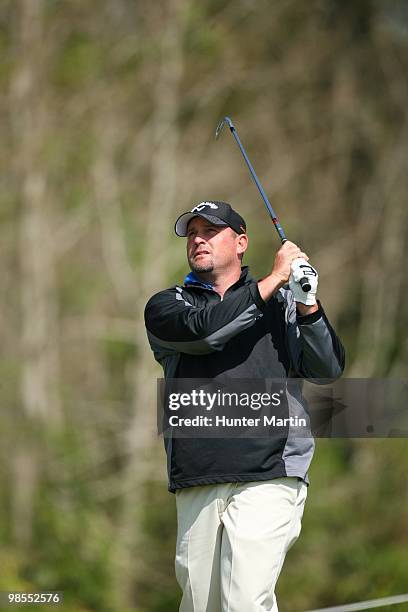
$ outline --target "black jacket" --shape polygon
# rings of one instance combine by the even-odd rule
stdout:
[[[146,305],[145,320],[148,338],[156,360],[162,365],[166,378],[209,378],[219,380],[231,378],[282,379],[296,378],[335,379],[342,374],[344,367],[344,349],[328,320],[320,303],[318,311],[307,316],[297,316],[292,291],[282,288],[265,304],[259,293],[257,283],[244,267],[240,278],[225,294],[223,299],[209,286],[196,280],[192,274],[186,277],[184,285],[166,289],[153,296]],[[297,476],[307,481],[307,472],[313,455],[314,443],[312,437],[296,438],[296,431],[288,425],[282,438],[170,439],[165,441],[168,460],[169,490],[203,484],[244,481],[264,480],[285,476]],[[299,386],[295,391],[287,392],[288,415],[300,417],[307,415],[307,408]]]

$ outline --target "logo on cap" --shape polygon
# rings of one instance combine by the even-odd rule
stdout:
[[[200,212],[207,206],[211,208],[212,209],[218,209],[218,206],[212,202],[203,202],[198,205],[194,207],[191,211],[192,212]]]

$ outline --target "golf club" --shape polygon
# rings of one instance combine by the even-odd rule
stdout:
[[[235,127],[231,119],[226,115],[219,123],[216,129],[215,137],[218,138],[225,124],[227,124],[238,145],[255,183],[263,200],[269,214],[281,240],[282,245],[287,241],[285,233],[272,207],[260,182],[250,161],[240,140]],[[311,287],[310,283],[307,277],[302,277],[299,282],[304,292],[310,291]]]

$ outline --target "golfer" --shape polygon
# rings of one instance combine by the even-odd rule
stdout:
[[[190,271],[183,283],[157,293],[147,302],[145,320],[149,341],[156,360],[163,366],[165,378],[256,379],[288,379],[292,378],[337,379],[344,368],[344,350],[321,305],[316,299],[318,274],[299,247],[288,241],[276,252],[270,274],[258,282],[241,263],[248,244],[245,221],[228,203],[206,200],[178,218],[175,227],[176,235],[186,238],[187,255]],[[278,612],[274,589],[287,552],[299,536],[308,485],[308,472],[314,449],[313,437],[299,437],[289,424],[283,437],[246,437],[218,439],[200,438],[171,438],[165,440],[168,466],[169,490],[176,494],[178,529],[176,552],[176,576],[182,591],[180,612]],[[302,397],[292,397],[287,399],[289,413],[300,417],[307,413]],[[304,292],[298,280],[306,275],[311,291]]]

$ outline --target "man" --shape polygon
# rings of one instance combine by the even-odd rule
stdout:
[[[304,377],[319,379],[337,379],[344,369],[344,349],[329,322],[320,303],[316,302],[317,274],[312,266],[300,269],[292,263],[299,258],[309,259],[294,243],[287,242],[277,251],[271,273],[258,282],[251,278],[247,267],[240,267],[248,244],[245,221],[228,203],[207,200],[178,218],[175,229],[177,235],[187,237],[187,257],[191,271],[181,285],[162,291],[151,298],[146,306],[145,317],[148,338],[156,359],[163,367],[166,378],[252,379],[286,379]],[[299,536],[308,482],[307,472],[312,458],[314,445],[311,437],[296,438],[294,429],[289,424],[283,437],[258,437],[211,439],[172,438],[165,440],[168,460],[169,490],[176,493],[178,524],[176,559],[176,576],[183,592],[180,612],[246,612],[277,611],[275,587],[287,551]],[[288,412],[299,416],[306,411],[302,397],[292,397],[288,392]],[[306,294],[300,286],[298,278],[307,272],[311,288]]]

